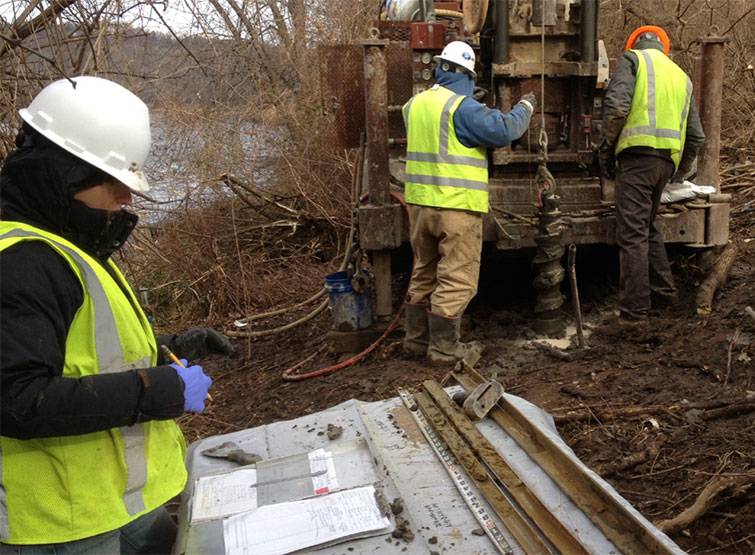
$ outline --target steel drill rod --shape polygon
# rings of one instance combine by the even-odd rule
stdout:
[[[569,245],[568,252],[568,268],[571,294],[577,333],[578,343],[580,349],[585,348],[585,343],[583,330],[582,319],[579,297],[577,283],[575,264],[576,256],[576,245],[572,243]]]
[[[519,445],[606,536],[622,553],[648,553],[671,554],[670,548],[647,528],[640,519],[598,482],[590,471],[560,447],[561,440],[555,440],[535,425],[505,396],[488,415],[508,433]],[[468,392],[487,380],[474,370],[468,368],[462,373],[453,372],[453,376]]]
[[[422,383],[427,394],[455,428],[456,432],[464,439],[479,461],[483,462],[495,477],[534,524],[533,529],[542,533],[560,553],[567,553],[572,555],[589,553],[586,549],[540,500],[530,489],[528,485],[520,478],[494,446],[477,428],[468,417],[452,400],[439,384],[431,379]]]

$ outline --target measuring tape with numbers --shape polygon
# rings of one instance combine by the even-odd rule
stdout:
[[[468,479],[463,476],[459,470],[457,461],[439,437],[409,392],[399,388],[399,395],[438,457],[442,462],[455,485],[473,514],[495,546],[503,554],[512,555],[514,552],[497,525],[490,517],[485,507],[481,504]]]

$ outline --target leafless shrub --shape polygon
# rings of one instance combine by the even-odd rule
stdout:
[[[154,203],[144,199],[136,203],[143,221],[122,261],[136,286],[149,291],[150,308],[165,326],[202,321],[218,323],[313,293],[341,250],[351,220],[351,153],[332,150],[319,139],[316,43],[358,39],[378,9],[369,2],[345,0],[314,4],[303,0],[188,0],[170,5],[188,16],[178,23],[160,2],[59,0],[55,2],[7,0],[3,3],[0,110],[5,122],[18,122],[17,113],[48,81],[87,72],[113,79],[132,89],[150,105],[154,129],[153,152],[148,163]],[[0,160],[11,150],[14,125],[0,129]]]

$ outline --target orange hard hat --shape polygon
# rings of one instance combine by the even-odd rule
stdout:
[[[626,44],[626,50],[630,50],[634,47],[638,37],[642,34],[648,32],[654,33],[659,39],[663,45],[665,54],[668,55],[670,50],[670,42],[667,34],[662,28],[652,25],[647,25],[638,28],[632,32]]]

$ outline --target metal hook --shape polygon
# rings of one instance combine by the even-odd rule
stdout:
[[[539,137],[538,142],[544,157],[547,161],[548,141],[548,136],[545,128],[541,125]]]
[[[536,181],[543,183],[548,194],[554,194],[556,190],[556,182],[553,176],[544,163],[539,163],[536,176]]]

